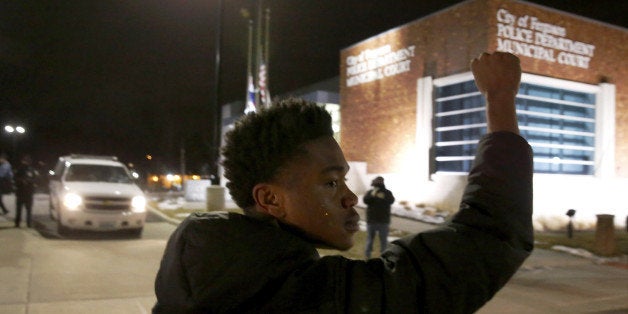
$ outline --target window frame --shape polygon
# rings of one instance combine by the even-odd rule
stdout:
[[[551,134],[569,134],[579,136],[591,136],[593,141],[591,146],[567,145],[551,143],[538,143],[530,141],[531,146],[538,148],[542,147],[550,149],[572,149],[584,151],[592,151],[591,160],[587,161],[549,159],[540,157],[534,157],[535,163],[556,164],[564,165],[575,164],[584,164],[591,167],[589,173],[579,174],[559,171],[535,172],[540,174],[563,175],[594,176],[597,171],[597,166],[600,162],[599,152],[600,144],[603,140],[602,136],[614,136],[614,132],[601,132],[601,126],[608,118],[607,114],[605,118],[599,109],[605,105],[600,101],[602,90],[600,86],[537,75],[526,73],[522,73],[521,83],[581,93],[593,94],[595,100],[593,104],[585,104],[564,100],[547,98],[528,95],[518,94],[517,98],[532,101],[536,100],[545,101],[549,100],[560,105],[580,107],[587,109],[593,109],[593,115],[586,117],[568,117],[551,113],[545,113],[535,112],[527,116],[534,116],[542,118],[560,118],[556,120],[571,120],[584,123],[593,123],[593,132],[589,132],[571,131],[562,129],[536,129],[542,131],[547,131]],[[438,141],[439,133],[445,130],[479,128],[486,128],[486,123],[479,123],[450,126],[437,126],[437,119],[450,115],[462,113],[479,112],[484,111],[484,107],[467,109],[461,109],[443,113],[437,111],[439,101],[478,96],[479,92],[467,92],[456,95],[436,98],[436,92],[440,87],[473,81],[473,76],[471,72],[466,72],[432,80],[432,124],[433,140],[431,144],[433,148],[430,155],[430,175],[439,174],[455,174],[466,175],[469,171],[447,171],[437,170],[437,162],[451,160],[465,162],[473,159],[473,156],[464,155],[458,156],[438,156],[438,148],[450,145],[469,144],[477,144],[479,138],[472,140],[446,141]],[[536,127],[519,125],[521,132],[534,131]],[[517,114],[529,114],[530,112],[518,109]],[[614,119],[614,109],[611,115]],[[469,167],[468,164],[461,167]]]

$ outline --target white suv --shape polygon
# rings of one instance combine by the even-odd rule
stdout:
[[[135,183],[129,171],[116,157],[106,156],[72,155],[60,157],[50,177],[50,216],[57,221],[58,232],[62,234],[75,229],[100,231],[119,230],[126,230],[137,236],[141,235],[147,214],[146,209],[146,200],[142,191]]]

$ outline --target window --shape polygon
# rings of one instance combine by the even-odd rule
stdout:
[[[521,135],[528,140],[534,151],[534,169],[536,173],[545,173],[590,175],[594,174],[596,125],[596,99],[597,87],[583,84],[526,74],[524,74],[516,100],[516,107]],[[435,101],[434,106],[434,163],[436,172],[465,173],[470,170],[477,147],[478,140],[486,131],[484,99],[477,89],[470,73],[434,80]]]
[[[66,182],[98,182],[121,183],[133,183],[125,168],[117,166],[82,164],[76,164],[70,166],[65,177]]]

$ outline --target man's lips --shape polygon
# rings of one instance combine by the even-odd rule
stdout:
[[[358,231],[359,231],[359,227],[358,223],[351,222],[347,222],[345,225],[345,230],[350,231],[348,232],[354,233]]]
[[[345,230],[347,230],[349,232],[354,233],[360,230],[359,223],[359,216],[355,216],[345,222]]]

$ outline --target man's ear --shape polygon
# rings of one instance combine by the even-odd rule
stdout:
[[[286,214],[283,207],[282,199],[279,187],[272,184],[266,183],[261,183],[254,186],[253,191],[253,197],[256,203],[256,209],[261,212],[265,214],[270,215],[278,219],[284,218]]]

